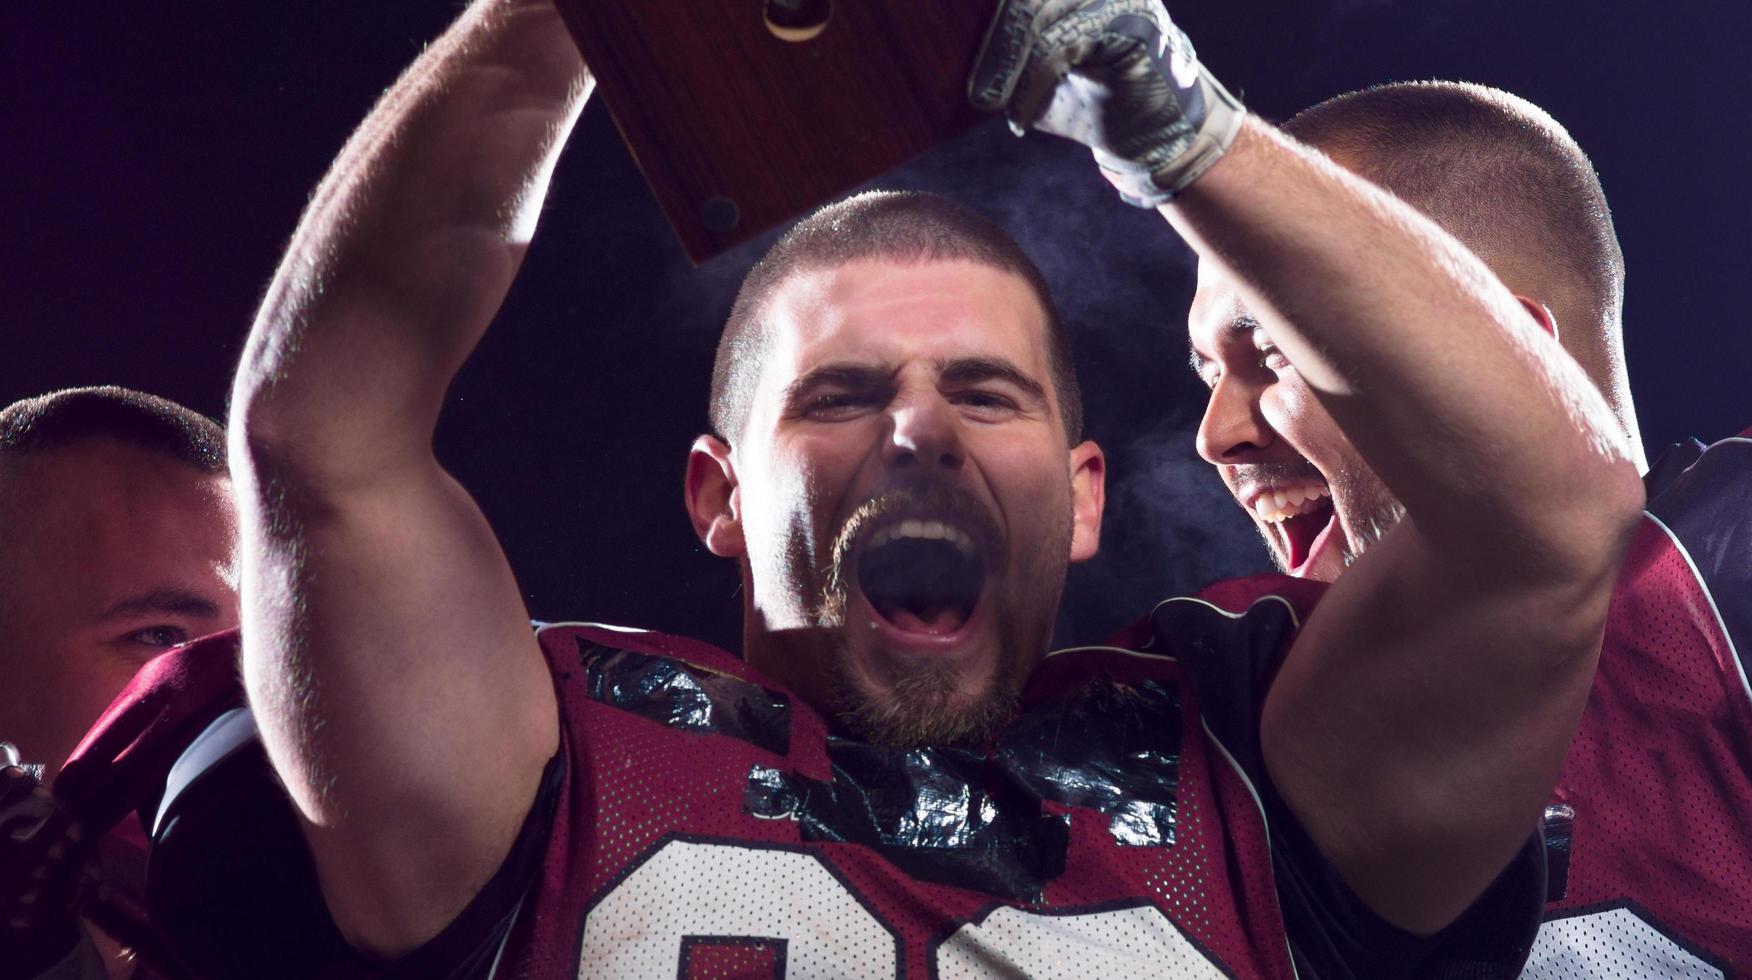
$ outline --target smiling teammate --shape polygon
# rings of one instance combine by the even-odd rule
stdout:
[[[1546,918],[1526,976],[1717,977],[1745,972],[1752,963],[1752,839],[1743,828],[1752,800],[1752,695],[1741,658],[1752,638],[1752,537],[1752,442],[1744,435],[1709,446],[1674,447],[1648,474],[1648,509],[1612,598],[1598,678],[1557,787],[1552,814],[1562,838]],[[1581,149],[1547,113],[1509,93],[1461,83],[1393,84],[1338,97],[1299,114],[1285,129],[1438,220],[1484,259],[1521,302],[1528,323],[1557,338],[1605,397],[1632,447],[1640,442],[1622,352],[1623,259],[1599,180]],[[1203,267],[1190,323],[1194,367],[1212,388],[1198,446],[1256,522],[1279,567],[1302,577],[1334,582],[1407,513],[1387,478],[1371,468],[1232,282],[1218,270]]]
[[[554,11],[544,3],[487,0],[423,55],[364,123],[318,191],[258,317],[234,391],[233,456],[246,502],[244,673],[261,739],[295,806],[327,910],[350,946],[409,975],[760,976],[1274,976],[1504,975],[1518,966],[1543,889],[1534,824],[1591,677],[1605,596],[1641,491],[1604,407],[1569,365],[1526,335],[1512,297],[1465,250],[1413,212],[1251,119],[1205,74],[1157,4],[1006,4],[972,80],[974,101],[1037,129],[1083,139],[1126,197],[1151,205],[1282,314],[1284,342],[1321,352],[1318,387],[1372,463],[1395,467],[1433,518],[1393,533],[1302,624],[1300,603],[1247,582],[1157,609],[1147,649],[1046,650],[1066,566],[1098,548],[1105,461],[1081,435],[1075,380],[1040,276],[1005,237],[963,208],[929,197],[875,194],[828,207],[795,227],[745,280],[713,368],[712,425],[688,459],[686,508],[703,543],[741,568],[745,617],[739,658],[685,638],[603,627],[549,627],[535,635],[491,528],[430,452],[444,388],[492,319],[526,249],[556,157],[591,85]],[[199,747],[210,773],[165,801],[184,837],[224,828],[194,800],[227,768],[222,731]],[[1454,335],[1469,339],[1465,368],[1500,381],[1492,391],[1451,380],[1430,355]],[[1453,474],[1489,455],[1497,481],[1457,494]],[[1429,452],[1418,419],[1443,418],[1450,444]],[[207,932],[239,958],[260,954],[226,929]]]

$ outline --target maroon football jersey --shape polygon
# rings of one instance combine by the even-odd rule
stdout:
[[[1259,594],[1283,579],[1268,577],[1218,591],[1213,600],[1170,599],[1151,616],[1152,650],[1093,647],[1054,652],[1030,679],[1020,715],[985,749],[880,749],[836,735],[818,714],[723,651],[675,636],[583,626],[548,626],[540,632],[562,706],[564,773],[539,876],[498,954],[501,975],[551,977],[1297,977],[1317,977],[1376,973],[1382,959],[1430,956],[1431,945],[1390,929],[1347,896],[1341,910],[1297,908],[1299,928],[1336,933],[1314,937],[1285,931],[1266,810],[1255,783],[1257,696],[1295,631],[1298,612],[1285,596]],[[1471,976],[1512,975],[1534,926],[1542,885],[1535,872],[1486,900],[1524,930],[1489,928],[1460,955]],[[1343,891],[1318,860],[1301,868],[1300,901]],[[1365,964],[1326,965],[1354,939],[1384,936]],[[1235,678],[1206,704],[1195,672]],[[1210,661],[1214,672],[1186,670],[1183,656]],[[1286,591],[1308,597],[1316,591],[1290,582]]]
[[[506,863],[451,926],[398,964],[369,964],[347,949],[327,918],[303,842],[237,698],[230,636],[173,656],[171,682],[135,690],[86,746],[87,809],[143,804],[155,837],[148,889],[156,925],[195,976],[476,977],[1293,977],[1513,977],[1530,943],[1545,890],[1539,846],[1530,847],[1460,922],[1434,939],[1413,938],[1380,920],[1347,890],[1289,816],[1266,778],[1257,740],[1257,706],[1318,585],[1266,575],[1161,604],[1121,647],[1078,648],[1051,654],[1030,680],[1019,715],[984,748],[881,749],[836,734],[815,711],[723,651],[685,638],[595,626],[547,626],[539,633],[560,705],[562,744]],[[175,759],[163,800],[145,786]],[[190,723],[217,718],[194,738]]]
[[[1752,696],[1742,659],[1752,635],[1752,438],[1741,436],[1708,447],[1680,448],[1657,464],[1649,479],[1648,512],[1630,548],[1610,609],[1596,681],[1555,795],[1554,807],[1571,826],[1567,875],[1554,872],[1549,910],[1524,976],[1531,978],[1619,977],[1640,978],[1752,976]]]
[[[1290,976],[1288,953],[1272,893],[1263,821],[1244,780],[1200,729],[1198,705],[1171,658],[1111,649],[1065,650],[1048,659],[1030,687],[1031,714],[989,754],[930,748],[898,753],[834,738],[814,710],[757,678],[729,654],[671,636],[551,626],[541,632],[563,705],[567,775],[540,884],[508,956],[537,976],[619,977],[798,976],[980,976],[999,964],[1031,976]]]

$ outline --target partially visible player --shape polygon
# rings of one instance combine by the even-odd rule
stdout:
[[[0,408],[0,739],[16,745],[19,761],[37,767],[49,786],[84,734],[142,665],[171,647],[237,625],[237,522],[226,465],[224,431],[216,422],[167,399],[114,386],[59,390]],[[8,952],[0,976],[32,967],[26,948],[43,955],[75,955],[64,946],[78,933],[74,919],[46,898],[34,904],[30,929],[0,923],[0,943]],[[121,894],[138,887],[144,851],[117,843],[105,853],[109,886]],[[25,769],[7,769],[6,803],[22,803]],[[127,970],[127,963],[100,935],[114,971]],[[10,921],[24,892],[9,887],[5,907]],[[25,870],[8,863],[5,872]]]
[[[174,645],[237,625],[237,523],[226,464],[223,430],[216,422],[167,399],[119,387],[64,389],[0,408],[0,624],[0,738],[14,743],[24,761],[44,764],[49,782],[100,713],[146,661]]]
[[[1558,841],[1547,922],[1528,968],[1528,977],[1707,977],[1752,970],[1752,774],[1752,702],[1742,658],[1752,634],[1752,444],[1744,435],[1710,446],[1676,447],[1648,473],[1648,511],[1615,592],[1598,676],[1550,813]],[[1472,84],[1393,84],[1334,98],[1293,118],[1285,128],[1434,218],[1482,257],[1520,300],[1530,320],[1558,338],[1603,393],[1632,445],[1639,439],[1622,350],[1623,260],[1600,182],[1582,150],[1549,115],[1516,96]],[[1203,268],[1191,325],[1194,367],[1212,390],[1198,445],[1256,522],[1280,568],[1311,579],[1334,581],[1404,514],[1400,502],[1351,444],[1299,372],[1220,273]],[[1445,433],[1434,419],[1426,437],[1438,443]],[[1470,479],[1489,482],[1495,474],[1483,469]]]

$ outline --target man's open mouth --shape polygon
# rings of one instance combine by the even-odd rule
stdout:
[[[1309,561],[1316,550],[1332,532],[1336,524],[1335,515],[1329,488],[1319,483],[1307,483],[1265,489],[1254,498],[1251,508],[1258,519],[1272,528],[1272,534],[1282,550],[1286,567],[1292,574],[1300,571]]]
[[[986,561],[974,535],[955,524],[939,520],[907,518],[877,528],[858,551],[856,584],[875,613],[893,627],[907,632],[946,636],[956,633],[968,623],[977,608],[986,578]]]

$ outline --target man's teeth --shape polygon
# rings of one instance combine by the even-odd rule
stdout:
[[[1263,492],[1253,501],[1253,510],[1260,520],[1270,523],[1280,522],[1294,516],[1310,512],[1318,506],[1317,501],[1330,496],[1330,490],[1324,485],[1308,485]]]
[[[974,555],[975,547],[971,537],[957,527],[938,521],[908,519],[881,529],[874,534],[869,543],[870,548],[879,547],[898,539],[929,539],[944,540],[966,555]]]

